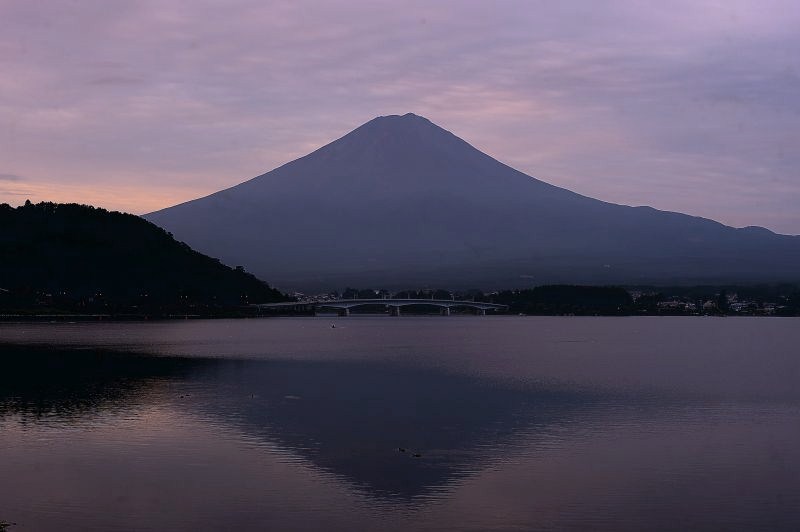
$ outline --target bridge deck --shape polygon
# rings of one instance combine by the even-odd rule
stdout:
[[[287,302],[277,303],[255,304],[250,306],[266,309],[275,308],[293,308],[303,306],[313,308],[349,309],[355,307],[373,305],[382,305],[386,307],[402,307],[416,305],[425,305],[443,308],[466,307],[481,310],[507,310],[506,305],[483,302],[439,299],[341,299],[339,300]]]

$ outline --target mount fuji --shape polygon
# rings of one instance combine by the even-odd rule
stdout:
[[[632,207],[599,201],[543,182],[499,162],[421,116],[410,114],[378,117],[308,155],[231,188],[144,216],[196,249],[232,265],[240,265],[281,289],[320,290],[349,286],[387,288],[435,286],[449,288],[507,288],[549,283],[683,284],[796,281],[800,278],[800,237],[779,235],[760,227],[735,228],[707,219],[645,207]]]

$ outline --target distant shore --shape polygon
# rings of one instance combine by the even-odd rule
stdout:
[[[341,293],[285,295],[282,302],[236,296],[242,302],[226,303],[149,297],[149,301],[132,303],[121,298],[107,295],[87,301],[44,293],[31,297],[14,299],[8,290],[0,296],[0,321],[142,321],[188,319],[224,319],[293,316],[311,316],[323,313],[379,316],[384,314],[421,315],[485,313],[493,315],[570,316],[800,316],[800,284],[781,285],[670,287],[629,287],[574,285],[543,285],[532,288],[490,292],[435,289],[396,291],[349,288]]]
[[[68,323],[117,322],[144,322],[190,320],[246,319],[295,318],[318,318],[343,319],[363,317],[380,317],[395,318],[387,314],[366,312],[362,313],[355,312],[347,317],[342,317],[332,313],[328,314],[248,314],[238,313],[209,315],[191,314],[147,315],[136,315],[126,314],[122,315],[104,314],[0,314],[0,323]],[[511,313],[490,313],[489,316],[504,317],[626,317],[725,317],[735,318],[740,317],[778,318],[783,317],[798,317],[797,315],[755,314],[649,314],[645,313],[625,314],[540,314]],[[403,317],[426,317],[447,319],[449,317],[431,313],[405,313]],[[455,313],[451,316],[469,316],[480,317],[467,313]]]

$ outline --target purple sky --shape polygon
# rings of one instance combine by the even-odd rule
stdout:
[[[312,2],[220,1],[1,0],[0,5],[0,202],[21,203],[26,199],[82,202],[141,214],[236,184],[309,152],[378,115],[413,113],[423,115],[498,159],[540,179],[602,200],[678,211],[709,217],[735,226],[762,225],[782,233],[800,233],[800,1],[572,2],[498,1]]]

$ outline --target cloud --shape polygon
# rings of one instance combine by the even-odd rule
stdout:
[[[142,83],[144,80],[141,78],[132,77],[120,75],[107,75],[92,79],[86,83],[89,85],[93,85],[97,86],[106,85],[133,85]]]
[[[0,181],[15,182],[21,181],[24,179],[23,178],[17,175],[13,174],[4,173],[0,173]]]

